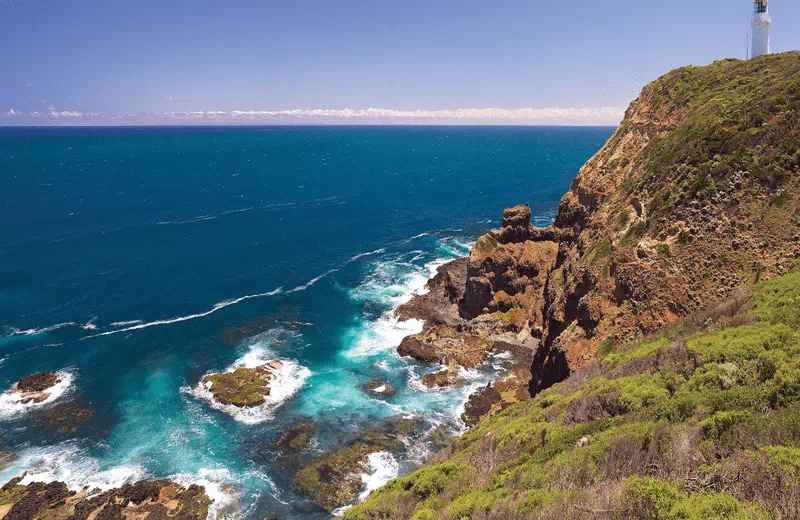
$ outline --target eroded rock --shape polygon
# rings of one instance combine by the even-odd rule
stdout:
[[[21,397],[20,401],[22,404],[41,403],[49,398],[51,393],[48,391],[61,382],[61,377],[56,374],[45,372],[39,373],[24,377],[16,384],[16,391]]]
[[[4,520],[32,520],[36,519],[59,520],[87,520],[91,518],[99,520],[121,519],[126,520],[206,520],[211,499],[207,496],[203,487],[193,485],[186,487],[167,481],[142,481],[90,496],[87,490],[79,492],[72,491],[62,482],[20,484],[22,477],[18,477],[5,484],[0,490],[0,517]]]

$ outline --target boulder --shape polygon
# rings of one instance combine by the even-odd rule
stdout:
[[[428,388],[439,388],[453,386],[459,384],[461,380],[456,369],[447,368],[443,370],[427,374],[422,379],[422,384]]]
[[[440,358],[435,345],[431,342],[427,341],[419,335],[412,335],[404,338],[398,347],[398,353],[402,356],[411,357],[419,361],[429,363],[438,362]]]
[[[376,394],[382,396],[389,396],[393,395],[396,391],[394,387],[389,383],[383,379],[375,379],[364,385],[361,387],[369,394]]]

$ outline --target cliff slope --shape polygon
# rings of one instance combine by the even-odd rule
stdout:
[[[513,375],[518,382],[530,379],[525,389],[504,383],[481,391],[472,420],[491,414],[431,466],[393,482],[347,513],[347,519],[376,518],[795,518],[798,514],[797,469],[791,463],[800,444],[796,421],[795,366],[800,302],[799,275],[781,276],[798,266],[800,244],[800,53],[785,53],[747,61],[725,60],[708,66],[678,68],[647,86],[630,106],[619,129],[579,173],[561,202],[554,225],[544,230],[531,227],[527,205],[505,209],[502,227],[478,239],[467,262],[442,268],[427,297],[415,299],[400,315],[426,319],[425,331],[401,344],[401,353],[426,361],[461,365],[466,351],[472,364],[499,345],[532,358],[529,368]],[[712,313],[702,311],[719,300],[725,301]],[[758,434],[759,420],[773,426]]]
[[[800,272],[762,282],[752,294],[743,289],[706,312],[696,314],[647,339],[612,348],[562,382],[525,401],[486,418],[425,467],[372,493],[367,501],[345,512],[345,520],[409,519],[609,519],[704,520],[792,519],[800,517]]]
[[[548,351],[540,353],[541,364],[563,355],[570,370],[578,369],[591,360],[599,347],[621,344],[659,329],[764,276],[784,273],[794,259],[800,257],[800,70],[800,53],[786,53],[747,61],[725,60],[708,66],[678,68],[647,86],[627,111],[622,124],[604,147],[581,169],[562,201],[551,234],[559,236],[558,262],[547,276],[541,338]],[[533,393],[548,385],[546,376],[532,382]]]

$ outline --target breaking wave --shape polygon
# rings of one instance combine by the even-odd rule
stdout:
[[[66,370],[55,372],[59,378],[59,382],[48,390],[48,397],[44,400],[40,402],[35,402],[23,403],[23,395],[16,390],[16,384],[2,394],[0,394],[0,419],[12,417],[20,414],[35,408],[45,406],[57,400],[67,392],[72,386],[74,379],[74,375],[70,372]]]

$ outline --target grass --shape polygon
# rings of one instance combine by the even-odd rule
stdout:
[[[643,518],[668,520],[797,518],[800,513],[800,324],[800,274],[794,273],[763,282],[749,295],[687,319],[659,335],[636,343],[619,346],[609,339],[594,363],[561,383],[478,424],[459,439],[434,463],[388,484],[345,513],[345,520],[420,518],[462,519],[581,518],[581,510],[606,511],[591,518]]]

